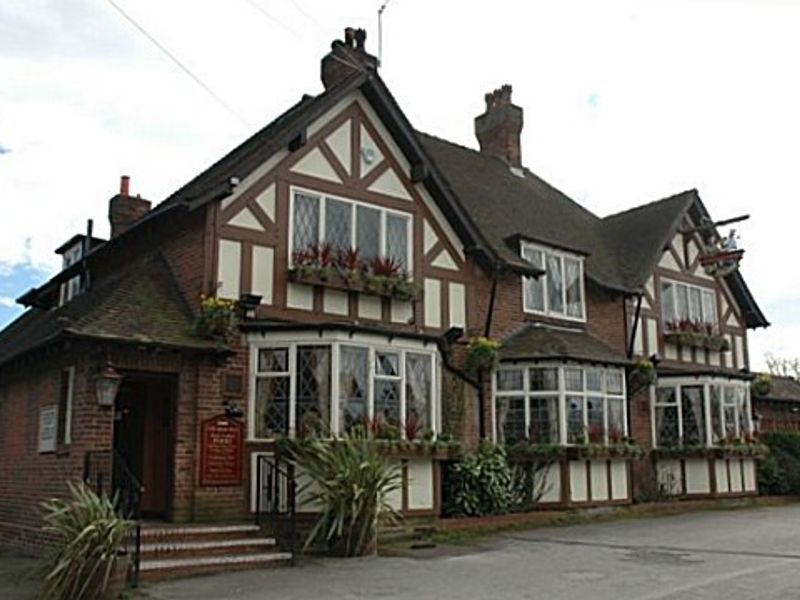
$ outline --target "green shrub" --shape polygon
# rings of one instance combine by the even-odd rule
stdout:
[[[69,487],[72,498],[68,500],[54,499],[43,504],[45,525],[45,530],[55,536],[53,551],[47,562],[43,594],[45,598],[56,600],[81,600],[95,598],[99,592],[105,590],[126,536],[135,524],[117,515],[115,503],[104,494],[99,496],[82,483],[75,485],[70,483]]]
[[[515,482],[512,470],[509,464],[503,447],[486,442],[482,442],[476,453],[468,455],[452,467],[449,478],[445,511],[451,516],[480,516],[505,513],[510,511]]]
[[[377,441],[369,438],[363,427],[358,427],[336,440],[324,440],[317,438],[282,440],[282,448],[308,479],[299,491],[305,502],[321,507],[319,516],[306,541],[305,548],[317,543],[327,543],[330,551],[347,556],[358,556],[374,551],[379,520],[395,521],[398,515],[388,502],[388,496],[401,487],[401,476],[399,468],[381,456]]]
[[[762,436],[761,441],[769,447],[771,453],[759,463],[758,476],[760,492],[764,494],[779,494],[800,495],[800,432],[772,432]]]

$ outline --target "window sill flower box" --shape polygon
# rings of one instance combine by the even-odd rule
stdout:
[[[708,458],[712,449],[706,446],[691,444],[693,445],[686,445],[666,446],[653,449],[652,454],[653,457],[659,459],[703,458]]]
[[[765,444],[759,443],[727,443],[711,449],[711,455],[716,458],[734,458],[738,457],[765,458],[769,453],[769,448]]]
[[[590,443],[586,444],[567,447],[566,455],[568,459],[573,460],[621,458],[630,459],[639,459],[645,456],[646,452],[642,447],[634,443],[627,443],[611,444],[607,445]]]
[[[460,441],[444,438],[443,439],[427,440],[422,439],[416,440],[385,440],[379,439],[375,441],[381,453],[385,456],[403,458],[413,458],[422,457],[443,460],[456,459],[462,456],[463,451]]]
[[[724,336],[700,330],[674,329],[669,331],[665,332],[664,337],[665,342],[681,347],[686,347],[704,349],[708,349],[712,351],[726,351],[730,350],[730,344],[728,339]]]

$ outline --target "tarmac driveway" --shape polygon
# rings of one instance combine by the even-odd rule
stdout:
[[[242,572],[162,583],[142,590],[144,597],[160,600],[194,599],[327,599],[384,598],[418,600],[425,598],[469,600],[536,598],[540,600],[585,599],[598,600],[757,599],[762,600],[800,598],[800,505],[742,510],[705,512],[660,518],[650,518],[507,533],[473,545],[417,558],[328,559],[311,561],[298,568]]]

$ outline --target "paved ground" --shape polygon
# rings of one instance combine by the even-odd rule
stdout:
[[[594,600],[712,600],[782,600],[800,597],[800,505],[769,508],[703,513],[510,533],[488,540],[459,555],[434,558],[383,558],[315,561],[300,568],[238,573],[165,583],[143,590],[149,598],[161,600],[196,599],[345,599],[370,598],[459,600],[512,599],[567,600],[587,598]]]
[[[352,600],[362,598],[462,600],[509,599],[570,600],[584,598],[595,600],[771,600],[800,598],[800,505],[745,510],[704,512],[670,517],[650,518],[509,533],[436,556],[413,558],[328,559],[311,561],[300,568],[242,572],[168,582],[141,589],[141,596],[152,600],[301,599]],[[0,554],[0,597],[4,600],[27,600],[33,597],[19,577],[31,563]]]

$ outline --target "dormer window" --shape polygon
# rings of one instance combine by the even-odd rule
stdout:
[[[290,256],[321,244],[329,245],[334,252],[357,248],[361,259],[368,261],[378,258],[391,258],[405,271],[412,271],[411,232],[412,216],[407,213],[365,203],[334,197],[324,194],[295,189],[292,196],[291,225],[292,234]]]
[[[80,275],[76,275],[61,285],[60,292],[60,300],[59,304],[62,305],[71,300],[80,293],[80,289],[81,279]],[[64,270],[81,260],[83,253],[83,243],[79,242],[67,249],[63,254],[62,270]]]
[[[545,274],[537,279],[533,277],[522,277],[524,311],[528,313],[540,314],[564,319],[585,321],[584,285],[583,281],[584,263],[583,257],[562,251],[522,242],[521,247],[521,256],[534,266],[544,270]]]

